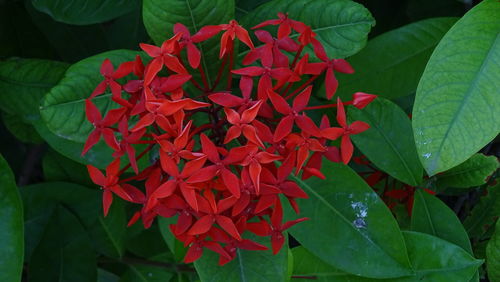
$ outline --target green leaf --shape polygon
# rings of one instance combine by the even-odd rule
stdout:
[[[425,192],[421,189],[418,189],[415,193],[414,203],[412,211],[411,230],[432,235],[450,242],[459,246],[471,254],[473,254],[469,238],[462,224],[453,211],[449,207],[436,197]]]
[[[86,164],[90,164],[96,167],[103,169],[113,160],[112,156],[113,150],[105,144],[102,140],[93,147],[83,156],[80,155],[83,149],[84,143],[76,142],[60,137],[50,131],[42,120],[37,120],[34,124],[36,130],[40,135],[55,151],[79,163]]]
[[[403,282],[434,281],[438,282],[457,281],[468,281],[481,263],[481,260],[476,260],[469,254],[457,246],[433,236],[422,233],[403,231],[411,262],[415,270],[416,274],[411,276],[389,279],[383,279],[383,281],[398,282]],[[379,280],[357,276],[343,272],[329,265],[302,247],[297,247],[292,250],[296,263],[294,263],[294,274],[297,278],[306,277],[320,281],[331,281],[360,282],[377,281]],[[300,281],[298,279],[291,281]]]
[[[164,282],[169,281],[173,276],[173,274],[169,272],[164,268],[154,266],[135,264],[129,264],[128,267],[129,268],[120,279],[120,282]]]
[[[96,256],[91,246],[90,239],[76,216],[69,210],[62,206],[57,206],[54,211],[44,232],[40,242],[34,251],[29,264],[30,268],[28,282],[39,282],[56,281],[63,282],[67,281],[76,282],[88,282],[97,280],[96,261]]]
[[[354,74],[335,74],[339,82],[339,87],[337,93],[343,100],[351,100],[352,94],[360,91],[374,94],[391,99],[407,96],[415,93],[417,86],[426,64],[434,48],[452,25],[456,22],[456,18],[433,18],[409,24],[382,34],[368,41],[367,45],[358,53],[347,59],[356,71]],[[325,96],[324,83],[318,91],[320,96]]]
[[[500,183],[498,183],[494,186],[488,187],[487,186],[485,195],[480,198],[479,203],[474,206],[470,215],[464,220],[464,225],[470,237],[480,239],[494,224],[496,219],[500,213]]]
[[[236,252],[236,257],[230,262],[222,266],[218,266],[218,261],[219,255],[209,250],[205,250],[202,257],[193,263],[202,282],[215,282],[238,281],[243,282],[247,281],[258,282],[277,281],[275,282],[287,281],[288,251],[287,243],[285,243],[279,254],[273,255],[271,250],[261,251],[251,251],[239,249]],[[269,238],[265,238],[253,236],[248,236],[247,238],[251,240],[267,246],[270,250]]]
[[[323,282],[334,281],[341,281],[345,280],[343,276],[353,277],[353,275],[347,273],[337,269],[321,260],[302,246],[300,246],[292,249],[293,256],[294,260],[293,269],[293,276],[298,277],[307,277],[311,278],[314,277],[315,281]],[[294,281],[300,281],[298,280],[291,280]]]
[[[494,138],[500,131],[500,101],[498,97],[500,93],[500,19],[500,2],[493,0],[486,0],[477,5],[455,24],[443,38],[433,53],[428,63],[418,86],[413,113],[413,126],[417,149],[421,162],[430,176],[456,166],[466,160]]]
[[[97,189],[89,189],[83,186],[70,183],[60,182],[46,182],[27,186],[21,188],[21,195],[26,208],[25,212],[26,246],[26,253],[25,257],[29,258],[33,250],[37,245],[44,231],[50,216],[50,211],[53,210],[60,204],[70,208],[78,216],[78,220],[82,223],[91,238],[91,244],[98,252],[109,256],[118,257],[123,254],[126,225],[126,221],[123,203],[115,197],[107,218],[103,218],[101,194]]]
[[[36,131],[32,125],[23,121],[22,117],[4,112],[2,112],[2,119],[6,128],[10,131],[9,132],[22,142],[25,143],[39,144],[43,142],[43,140],[39,134]]]
[[[235,8],[234,0],[144,0],[143,5],[143,12],[144,24],[148,33],[158,46],[165,40],[173,35],[173,26],[177,23],[182,23],[187,27],[192,35],[206,25],[217,25],[227,23],[234,18]],[[202,51],[201,65],[206,71],[207,80],[210,85],[215,78],[215,74],[219,66],[219,37],[215,37],[199,44],[201,53]]]
[[[32,59],[12,58],[4,61],[0,61],[0,109],[8,113],[21,116],[26,121],[32,121],[39,118],[39,108],[40,100],[46,92],[47,92],[61,80],[69,64],[50,60]]]
[[[495,282],[500,281],[500,224],[497,220],[496,230],[493,236],[488,243],[486,250],[486,261],[488,277],[490,281]]]
[[[416,272],[416,276],[405,278],[395,279],[395,281],[434,281],[438,282],[457,281],[469,281],[483,261],[475,259],[467,252],[458,246],[433,236],[423,233],[403,231],[410,258],[412,265]]]
[[[412,274],[403,237],[395,220],[390,211],[374,191],[350,168],[342,164],[328,162],[324,164],[322,171],[327,176],[326,181],[314,178],[303,181],[293,175],[291,179],[298,183],[310,198],[297,200],[301,210],[300,217],[309,217],[309,220],[296,225],[290,229],[292,236],[311,252],[327,263],[343,271],[372,278],[390,278]],[[289,208],[286,213],[288,218],[297,217]]]
[[[0,154],[0,241],[3,247],[0,250],[0,281],[21,281],[23,265],[23,258],[24,246],[23,239],[24,235],[23,220],[23,207],[12,171],[4,158]]]
[[[89,177],[87,169],[85,166],[70,159],[50,149],[44,156],[42,161],[42,165],[44,176],[45,181],[63,181],[75,183],[83,185],[91,186],[95,185]]]
[[[466,188],[485,184],[489,176],[492,175],[499,166],[499,160],[494,156],[486,156],[482,154],[476,154],[463,163],[455,167],[440,174],[436,175],[436,186],[441,189],[452,187],[462,188]]]
[[[107,216],[106,217],[98,216],[96,222],[90,225],[87,229],[91,238],[93,239],[93,244],[97,251],[109,257],[114,257],[119,258],[123,256],[125,251],[125,244],[126,226],[127,222],[124,203],[121,199],[115,198]]]
[[[294,1],[284,0],[273,0],[259,7],[246,15],[242,21],[245,25],[245,27],[250,28],[266,20],[277,18],[277,13],[280,12],[288,13],[290,18],[301,21],[310,26],[316,34],[316,38],[323,44],[328,55],[334,58],[344,58],[356,53],[364,47],[371,27],[375,25],[375,21],[368,10],[360,4],[347,0],[327,1],[329,0],[298,0]],[[295,33],[292,37],[297,36]]]
[[[380,169],[401,181],[414,186],[418,185],[422,181],[423,168],[419,163],[412,132],[411,122],[405,112],[395,104],[388,100],[379,97],[363,109],[359,109],[354,107],[349,107],[348,112],[348,116],[351,121],[358,120],[368,123],[371,127],[362,133],[351,136],[357,148],[373,163]]]
[[[103,79],[99,71],[102,62],[107,58],[117,67],[122,62],[134,60],[135,56],[140,53],[128,50],[114,50],[90,57],[79,62],[73,65],[69,68],[60,82],[47,93],[43,99],[40,111],[43,119],[50,130],[60,137],[83,144],[94,127],[86,120],[85,113],[85,99],[89,97],[92,92],[95,88]],[[110,98],[111,94],[108,88],[107,92],[93,99],[103,114],[114,105]]]
[[[137,5],[137,1],[117,0],[84,0],[64,1],[42,0],[31,0],[36,9],[49,15],[57,21],[70,24],[79,25],[87,25],[107,21],[127,13],[134,9]]]

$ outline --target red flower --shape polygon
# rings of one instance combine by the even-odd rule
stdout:
[[[364,122],[360,121],[355,121],[349,125],[347,124],[345,112],[343,104],[339,97],[337,100],[337,121],[342,128],[337,128],[333,127],[324,129],[322,132],[322,136],[328,139],[334,140],[342,136],[340,149],[342,161],[346,164],[350,161],[353,153],[353,146],[349,136],[351,135],[358,134],[369,129],[370,126]]]
[[[286,198],[295,212],[300,213],[297,199],[309,197],[289,176],[302,174],[302,178],[317,177],[323,179],[330,176],[321,172],[323,156],[330,161],[349,161],[354,150],[349,136],[366,130],[369,126],[359,120],[347,125],[344,104],[363,108],[374,99],[375,95],[357,92],[349,102],[323,105],[309,105],[314,81],[322,72],[326,72],[327,95],[330,99],[338,85],[333,71],[352,72],[350,65],[342,59],[330,59],[311,28],[280,13],[277,19],[264,22],[254,28],[270,25],[279,25],[277,36],[259,29],[254,33],[263,45],[255,48],[246,30],[233,20],[226,24],[203,27],[192,36],[187,27],[179,23],[174,25],[174,36],[157,46],[145,44],[139,45],[152,60],[143,60],[138,56],[132,61],[122,63],[115,72],[109,59],[104,61],[100,71],[104,78],[86,102],[86,117],[94,127],[83,148],[84,154],[103,137],[106,144],[114,150],[112,162],[104,174],[92,166],[88,166],[90,176],[103,190],[104,213],[107,214],[114,194],[137,206],[129,222],[129,226],[140,220],[147,229],[152,225],[156,217],[177,218],[169,227],[172,234],[189,248],[184,259],[188,263],[196,261],[206,248],[219,254],[219,264],[226,264],[236,256],[238,249],[265,251],[265,246],[245,238],[247,231],[271,238],[273,253],[278,253],[285,241],[286,229],[306,219],[301,218],[283,223],[282,196]],[[209,39],[221,32],[219,69],[215,74],[206,74],[206,66],[200,64],[203,55],[196,44]],[[311,111],[319,109],[331,109],[336,107],[339,127],[331,127],[328,118],[324,115],[318,128]],[[251,64],[260,59],[261,65],[234,69],[240,63],[233,47],[236,37],[251,49],[243,60],[243,64]],[[108,88],[112,89],[110,109],[104,117],[91,100]],[[340,148],[327,142],[342,137]],[[129,159],[128,163],[120,169],[121,158]],[[367,181],[373,183],[380,180],[368,175]],[[312,47],[315,53],[302,53]],[[140,152],[138,144],[148,145]],[[150,162],[137,162],[147,156]],[[136,172],[130,176],[128,172],[130,167]],[[127,81],[129,73],[136,77]],[[258,78],[258,84],[254,88],[254,78]],[[187,68],[183,59],[187,54]],[[237,82],[240,88],[233,89]]]

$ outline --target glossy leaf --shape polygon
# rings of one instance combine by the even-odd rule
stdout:
[[[288,251],[286,242],[281,250],[278,254],[273,255],[271,250],[261,251],[251,251],[238,249],[235,259],[223,266],[218,266],[218,259],[219,255],[209,250],[205,250],[202,257],[195,262],[194,265],[201,281],[206,282],[213,282],[238,281],[243,282],[247,281],[258,282],[274,281],[278,282],[287,281]],[[270,247],[268,238],[259,239],[256,236],[247,238]]]
[[[38,112],[41,97],[60,81],[68,67],[68,64],[56,61],[35,59],[12,58],[4,61],[0,61],[0,109],[8,113],[21,116],[26,121],[31,121],[39,118]]]
[[[107,21],[129,12],[134,9],[136,5],[136,1],[120,0],[84,0],[64,1],[42,0],[31,0],[36,9],[49,15],[57,21],[77,25],[87,25]]]
[[[5,159],[0,154],[0,241],[3,247],[0,250],[0,281],[20,281],[23,267],[23,258],[24,246],[23,239],[24,235],[23,220],[23,207],[15,180],[14,175]]]
[[[311,26],[312,30],[317,34],[316,38],[323,44],[328,55],[334,58],[344,58],[356,53],[365,46],[367,39],[367,35],[375,22],[369,11],[360,4],[346,0],[331,1],[325,0],[300,0],[296,1],[280,0],[273,0],[259,7],[245,16],[242,22],[250,28],[265,20],[277,18],[277,12],[288,13],[290,18],[301,21]]]
[[[388,100],[379,97],[363,109],[359,109],[354,107],[348,107],[349,119],[353,120],[360,120],[369,124],[370,128],[362,133],[351,136],[357,148],[373,163],[380,169],[399,180],[413,186],[418,185],[422,180],[423,169],[418,159],[412,132],[411,122],[405,112],[395,104]]]
[[[383,279],[383,281],[398,282],[437,281],[441,282],[452,281],[468,281],[482,261],[476,260],[463,250],[455,245],[436,237],[421,233],[404,231],[405,240],[411,261],[414,267],[416,274],[412,276],[388,279]],[[300,277],[322,281],[362,282],[375,281],[380,281],[374,279],[352,275],[341,271],[327,264],[302,247],[297,247],[292,250],[294,255],[294,277],[300,278]],[[297,279],[291,281],[300,281]]]
[[[356,72],[352,75],[339,73],[337,77],[339,81],[339,87],[336,95],[345,100],[350,100],[353,93],[360,91],[374,94],[391,99],[402,97],[414,94],[426,64],[434,48],[452,25],[456,22],[456,18],[432,18],[409,24],[385,33],[369,40],[365,48],[348,59]],[[325,90],[320,88],[317,92],[320,96],[324,97]]]
[[[390,278],[412,274],[403,237],[395,220],[388,208],[377,195],[352,169],[342,164],[327,162],[321,171],[327,176],[326,181],[313,178],[303,182],[297,177],[292,177],[310,197],[309,199],[297,199],[298,204],[301,208],[300,216],[311,218],[295,226],[290,229],[292,236],[311,252],[327,263],[343,271],[372,278]],[[289,218],[297,218],[290,208],[287,212]]]
[[[438,188],[447,188],[449,187],[466,188],[485,184],[488,179],[499,166],[499,160],[494,156],[486,156],[482,154],[476,154],[463,163],[455,167],[440,174],[436,175],[436,184]]]
[[[415,198],[412,211],[411,230],[432,235],[450,242],[457,245],[473,255],[472,248],[467,233],[462,224],[453,211],[438,198],[419,189],[415,193]]]
[[[83,149],[84,143],[76,142],[58,136],[49,130],[42,120],[37,120],[34,124],[36,130],[41,137],[47,142],[49,146],[62,155],[69,158],[74,161],[84,164],[91,164],[99,168],[104,169],[112,160],[112,156],[113,150],[106,145],[102,140],[98,143],[83,156],[80,155]],[[88,173],[84,175],[86,177]]]
[[[395,281],[437,281],[441,282],[452,281],[469,281],[483,261],[475,259],[467,252],[458,246],[433,236],[423,233],[403,231],[406,244],[412,265],[416,272],[416,276],[412,277],[395,279]]]
[[[417,90],[417,94],[413,111],[413,126],[417,149],[421,162],[430,176],[456,166],[466,160],[494,138],[500,132],[500,102],[498,98],[500,86],[500,40],[498,35],[500,31],[500,2],[493,0],[488,0],[482,2],[471,10],[451,28],[436,48],[427,65]]]
[[[35,249],[29,263],[30,267],[28,282],[60,281],[85,282],[97,280],[96,261],[96,256],[91,246],[90,239],[76,216],[69,210],[59,205],[54,209],[40,242]]]
[[[122,62],[135,60],[134,59],[138,52],[127,50],[114,50],[90,57],[79,62],[73,65],[69,68],[60,82],[45,95],[42,102],[41,115],[47,126],[51,131],[62,138],[81,143],[83,144],[94,127],[86,120],[85,113],[85,99],[88,98],[94,89],[103,79],[99,72],[100,67],[105,58],[111,59],[116,68]],[[93,100],[103,113],[110,109],[114,104],[110,98],[111,94],[109,91],[104,94],[98,96]]]
[[[464,225],[470,237],[476,238],[480,239],[494,224],[496,219],[500,213],[500,185],[498,182],[495,186],[491,186],[487,187],[485,193],[487,195],[482,195],[479,201],[474,207],[470,215],[464,220]]]
[[[353,275],[342,271],[337,269],[321,260],[302,246],[292,248],[293,257],[294,261],[293,268],[293,276],[297,278],[302,277],[312,279],[316,281],[324,282],[333,281],[346,281],[345,277],[353,277]],[[299,281],[295,279],[291,281]]]
[[[20,116],[4,112],[0,115],[2,116],[2,120],[5,126],[9,131],[13,135],[20,141],[24,143],[40,144],[44,141],[36,131],[32,125],[24,121]]]
[[[495,233],[488,243],[486,250],[486,261],[488,277],[491,281],[495,282],[496,281],[500,281],[500,225],[499,221],[497,221]]]

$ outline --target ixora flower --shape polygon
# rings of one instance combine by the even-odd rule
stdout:
[[[280,13],[278,19],[266,21],[254,27],[256,37],[263,43],[255,47],[247,30],[233,20],[226,24],[206,26],[193,35],[182,23],[174,26],[174,36],[165,41],[160,47],[144,44],[139,45],[150,58],[146,64],[138,55],[134,61],[123,63],[115,68],[107,58],[103,63],[100,72],[104,79],[86,101],[86,116],[95,128],[85,144],[83,155],[102,138],[114,151],[114,160],[107,168],[105,173],[89,165],[88,170],[93,181],[103,189],[104,211],[106,215],[115,195],[138,206],[128,225],[141,219],[147,229],[156,217],[177,217],[177,222],[169,227],[171,232],[189,248],[184,261],[192,262],[201,257],[204,250],[208,249],[220,254],[220,265],[232,261],[238,248],[259,251],[268,248],[245,237],[245,232],[270,238],[273,253],[278,253],[285,241],[283,231],[307,219],[298,217],[285,223],[281,199],[286,199],[298,215],[300,209],[295,199],[308,197],[298,184],[288,178],[292,174],[306,178],[313,177],[326,178],[321,172],[323,156],[330,161],[349,163],[353,153],[353,147],[349,136],[367,130],[369,126],[361,121],[347,123],[344,105],[352,105],[362,109],[377,96],[360,92],[354,93],[353,100],[343,102],[338,97],[336,103],[310,106],[314,80],[320,76],[324,77],[327,98],[332,99],[338,85],[334,72],[353,73],[353,69],[347,61],[328,57],[322,45],[311,28]],[[220,33],[220,65],[215,82],[211,86],[200,62],[204,55],[197,44],[210,40],[217,42]],[[110,88],[112,93],[111,100],[118,105],[104,116],[91,100]],[[310,116],[312,110],[337,108],[336,119],[331,121],[327,114],[317,124]],[[250,49],[246,56],[235,56],[234,40],[239,40]],[[139,160],[152,151],[159,151],[147,166],[139,165]],[[277,30],[276,38],[267,31],[257,29],[268,26]],[[241,58],[242,68],[234,69],[236,58]],[[206,115],[206,123],[199,124],[200,115]],[[310,54],[303,50],[314,50]],[[120,163],[127,164],[120,169]]]

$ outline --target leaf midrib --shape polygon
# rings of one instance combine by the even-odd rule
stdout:
[[[307,184],[299,178],[293,174],[289,176],[302,187],[306,188],[311,193],[315,196],[326,206],[331,210],[340,218],[352,229],[354,230],[364,238],[378,249],[384,253],[397,264],[401,266],[406,269],[408,267],[406,267],[394,258],[383,249],[377,244],[371,240],[372,239],[368,237],[353,226],[351,222],[325,199],[315,191]]]
[[[485,66],[489,64],[489,59],[493,52],[494,48],[500,41],[500,33],[498,33],[495,39],[491,45],[479,69],[475,74],[474,79],[465,93],[463,100],[458,109],[455,113],[450,123],[448,123],[448,127],[443,137],[440,142],[439,146],[431,162],[429,162],[429,174],[431,175],[435,174],[442,151],[444,144],[448,137],[452,128],[454,128],[458,118],[463,110],[469,99],[471,98],[473,91],[477,86],[480,75],[484,70]]]
[[[376,129],[390,147],[392,150],[400,160],[407,173],[408,173],[413,181],[413,183],[407,183],[413,185],[417,185],[418,183],[410,168],[403,157],[400,153],[399,150],[397,150],[395,146],[384,132],[379,126],[377,122],[375,121],[375,117],[371,115],[372,114],[367,111],[361,111],[361,113],[365,114],[370,121],[370,126],[373,126],[374,129]]]
[[[123,255],[122,252],[121,248],[120,248],[118,243],[114,237],[112,235],[108,227],[104,222],[102,217],[100,216],[99,215],[98,220],[99,222],[102,226],[106,234],[111,242],[113,246],[116,250],[120,258]]]

